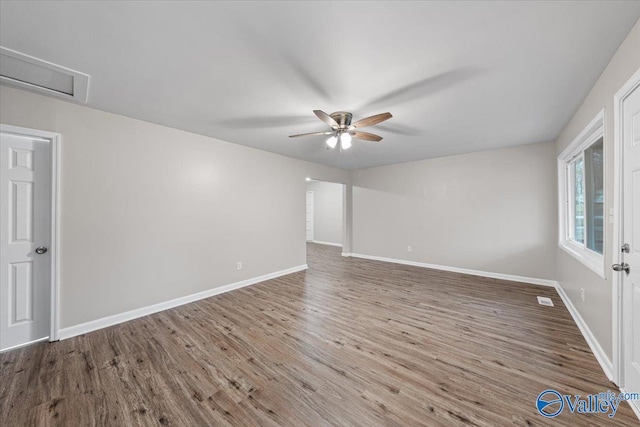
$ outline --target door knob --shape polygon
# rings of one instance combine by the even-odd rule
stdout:
[[[630,274],[630,267],[628,263],[624,263],[620,264],[614,264],[612,265],[612,269],[617,272],[624,271],[627,275]]]
[[[35,251],[38,254],[43,254],[47,252],[48,250],[48,248],[43,246],[36,248]]]

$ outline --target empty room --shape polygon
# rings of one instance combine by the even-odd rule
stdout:
[[[0,426],[640,426],[640,1],[0,1]]]

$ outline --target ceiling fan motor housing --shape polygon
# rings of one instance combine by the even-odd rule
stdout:
[[[352,119],[352,114],[348,112],[338,111],[340,112],[335,112],[331,114],[330,113],[330,117],[334,119],[339,125],[341,129],[347,127],[352,124],[351,123]]]

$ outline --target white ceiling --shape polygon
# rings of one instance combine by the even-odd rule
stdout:
[[[640,15],[640,2],[521,2],[227,2],[118,2],[0,2],[0,45],[92,75],[88,103],[92,107],[302,159],[345,168],[359,168],[530,143],[553,140],[572,115]],[[323,137],[288,139],[289,134],[327,130],[311,110],[351,111],[356,119],[389,110],[395,118],[367,130],[385,137],[379,144],[355,140],[353,148],[345,152],[325,150]]]

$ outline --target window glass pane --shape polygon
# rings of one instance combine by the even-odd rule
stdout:
[[[573,189],[574,202],[573,207],[574,218],[573,225],[574,223],[573,237],[576,242],[584,243],[585,216],[584,201],[584,162],[582,158],[580,158],[572,163],[574,188]]]
[[[587,224],[587,236],[586,246],[590,249],[601,254],[603,253],[604,235],[604,195],[603,178],[604,166],[603,141],[601,137],[597,142],[590,146],[585,152],[584,159],[585,187],[585,201]]]

